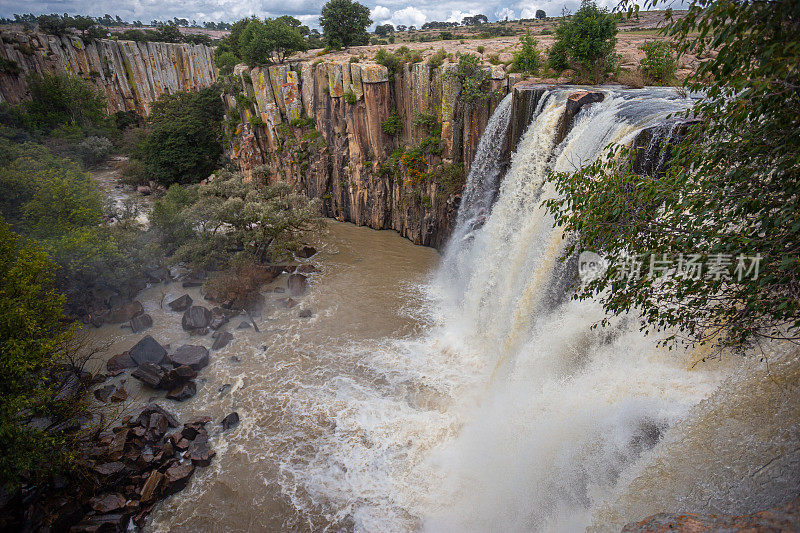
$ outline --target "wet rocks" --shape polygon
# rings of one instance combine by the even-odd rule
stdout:
[[[309,318],[313,316],[313,311],[310,309],[304,309],[300,311],[299,310],[298,317],[303,318]]]
[[[195,378],[196,378],[197,374],[189,365],[179,365],[166,373],[162,379],[162,387],[169,390],[174,389]]]
[[[240,420],[239,416],[237,412],[232,412],[222,419],[221,424],[223,431],[226,431],[238,425]]]
[[[195,466],[191,463],[188,462],[183,464],[174,464],[167,469],[165,473],[163,492],[164,496],[170,495],[180,491],[187,485],[195,470]]]
[[[252,327],[250,323],[247,321],[242,321],[237,327],[236,329],[238,330],[249,329]]]
[[[192,298],[188,294],[184,294],[184,295],[172,301],[167,304],[170,309],[174,311],[181,312],[185,311],[190,308],[193,302]]]
[[[95,390],[94,393],[95,398],[102,402],[107,402],[114,391],[116,386],[110,384],[103,387]]]
[[[151,388],[158,389],[162,387],[162,381],[166,372],[162,367],[154,363],[147,361],[138,366],[130,375]]]
[[[116,372],[136,367],[137,363],[133,360],[128,352],[123,352],[112,357],[106,362],[106,367],[109,372]]]
[[[233,338],[233,334],[226,331],[216,332],[214,335],[215,340],[212,346],[212,350],[218,350],[224,348]]]
[[[219,307],[214,307],[211,312],[212,316],[211,320],[209,323],[209,327],[214,330],[217,330],[221,327],[229,322],[230,318],[225,310]]]
[[[302,274],[291,274],[288,278],[287,285],[290,292],[291,296],[295,297],[302,296],[307,290],[308,286],[307,277]]]
[[[283,308],[287,309],[291,309],[298,305],[300,303],[299,302],[291,298],[283,298],[278,300],[278,301]]]
[[[182,326],[184,330],[199,330],[208,327],[213,315],[207,308],[200,306],[192,306],[184,312],[182,319]]]
[[[189,399],[196,394],[196,383],[193,381],[189,381],[174,388],[167,393],[166,398],[177,401],[184,401]]]
[[[171,357],[171,360],[174,366],[187,365],[197,372],[209,364],[209,352],[205,347],[197,345],[184,345],[179,347]]]
[[[297,251],[295,255],[300,258],[309,258],[316,254],[317,250],[313,247],[309,245],[304,245]]]
[[[99,496],[91,499],[90,504],[93,510],[100,514],[105,514],[120,510],[124,508],[127,500],[122,494],[116,493]]]
[[[139,301],[134,301],[132,302],[115,307],[108,311],[103,317],[103,321],[106,323],[120,323],[127,322],[144,312],[142,305]]]
[[[195,466],[209,466],[216,452],[211,449],[208,443],[208,434],[204,431],[196,436],[187,450],[187,456]]]
[[[129,324],[131,328],[134,333],[138,333],[145,330],[153,325],[153,320],[150,315],[145,313],[132,318]]]
[[[122,402],[128,399],[128,394],[127,390],[123,387],[117,387],[113,394],[109,397],[109,401],[116,403]]]
[[[303,264],[298,267],[296,271],[298,273],[306,273],[304,274],[317,272],[317,268],[314,265],[310,264]]]
[[[148,362],[156,364],[160,364],[166,356],[167,352],[153,337],[148,335],[142,339],[128,352],[132,360],[138,365]]]

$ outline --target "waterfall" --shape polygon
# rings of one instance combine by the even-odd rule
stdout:
[[[578,112],[565,139],[556,144],[558,126],[571,89],[554,89],[542,95],[502,181],[495,155],[508,125],[511,103],[508,98],[500,104],[482,141],[468,179],[457,228],[420,305],[408,310],[428,325],[425,332],[412,338],[387,339],[367,346],[352,346],[353,353],[362,354],[359,374],[333,377],[322,386],[299,388],[287,402],[286,411],[301,413],[303,426],[318,420],[312,440],[288,455],[282,466],[282,491],[300,513],[323,514],[330,524],[366,531],[571,531],[588,526],[593,512],[630,467],[658,442],[664,432],[718,386],[723,373],[707,370],[687,371],[686,354],[660,350],[656,339],[641,334],[636,318],[620,318],[607,328],[592,328],[605,316],[599,302],[569,300],[566,288],[576,277],[574,265],[559,261],[567,240],[541,202],[556,195],[547,171],[572,171],[602,156],[608,143],[631,144],[639,133],[689,106],[691,102],[667,90],[651,89],[644,91],[605,90],[605,99]]]

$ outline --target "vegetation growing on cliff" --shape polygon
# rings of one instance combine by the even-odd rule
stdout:
[[[700,118],[681,143],[672,147],[672,157],[664,175],[646,176],[634,174],[625,150],[580,172],[553,176],[562,199],[548,203],[558,222],[579,237],[568,251],[592,250],[616,259],[620,255],[635,259],[682,259],[683,265],[656,276],[623,276],[628,261],[614,261],[606,273],[580,289],[577,298],[598,295],[609,314],[623,314],[635,309],[642,313],[649,329],[677,328],[670,340],[686,336],[689,340],[739,345],[753,338],[800,338],[800,226],[796,201],[800,192],[800,126],[796,111],[800,105],[800,4],[786,0],[771,3],[694,0],[686,17],[671,23],[665,31],[676,40],[681,53],[690,52],[704,58],[688,82],[688,89],[705,90],[706,98],[699,100],[688,115]]]

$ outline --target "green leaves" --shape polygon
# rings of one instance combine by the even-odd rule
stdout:
[[[320,25],[323,29],[324,40],[330,48],[346,47],[357,45],[365,45],[369,43],[369,36],[366,29],[373,22],[370,18],[370,11],[367,6],[351,0],[330,0],[322,9],[320,19]]]
[[[572,68],[580,73],[581,77],[593,82],[600,82],[605,74],[611,70],[614,62],[614,49],[616,42],[617,27],[614,16],[604,9],[600,9],[593,1],[583,0],[581,7],[572,17],[561,22],[556,29],[556,40],[549,52],[549,63],[551,68],[559,71],[568,68]]]

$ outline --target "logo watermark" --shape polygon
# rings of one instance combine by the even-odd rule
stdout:
[[[615,279],[637,280],[644,276],[650,279],[670,276],[698,280],[704,278],[728,281],[756,280],[759,276],[762,257],[759,253],[753,256],[742,254],[647,254],[621,255],[611,260],[593,252],[585,251],[580,254],[578,262],[578,275],[583,283],[587,283],[602,276],[612,265],[617,267],[614,274]]]

